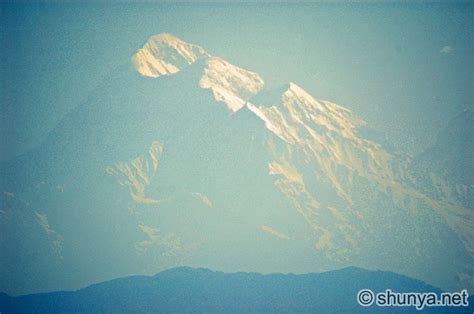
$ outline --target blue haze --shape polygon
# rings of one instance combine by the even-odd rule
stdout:
[[[416,155],[433,142],[437,131],[461,111],[472,106],[472,62],[473,4],[467,1],[448,4],[431,3],[351,4],[248,4],[234,5],[222,3],[189,5],[155,4],[1,4],[1,64],[2,160],[14,157],[38,145],[65,114],[87,98],[90,92],[118,66],[128,61],[130,57],[151,35],[165,31],[202,46],[208,51],[233,63],[261,74],[269,87],[275,87],[293,80],[316,97],[333,101],[352,109],[385,134],[403,152]]]

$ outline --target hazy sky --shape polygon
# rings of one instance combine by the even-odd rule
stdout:
[[[38,4],[21,5],[1,4],[1,67],[2,159],[18,155],[39,144],[67,112],[84,101],[101,80],[106,80],[114,68],[128,62],[132,54],[153,34],[169,32],[189,42],[201,45],[210,53],[221,57],[239,66],[259,73],[271,88],[293,80],[317,98],[327,99],[352,109],[376,128],[384,132],[402,151],[415,154],[431,143],[436,132],[463,109],[473,106],[473,58],[473,3],[460,2],[453,4],[325,4],[287,4],[231,5],[227,4],[179,5],[133,4],[109,5]]]
[[[221,106],[212,107],[212,94],[197,87],[192,69],[167,80],[142,79],[130,65],[131,57],[152,35],[168,32],[238,66],[259,73],[271,90],[292,81],[317,98],[329,100],[353,110],[373,127],[385,133],[401,152],[415,155],[433,143],[436,134],[464,109],[473,107],[473,40],[474,3],[434,4],[232,4],[219,3],[205,4],[0,4],[1,115],[0,159],[9,159],[40,146],[57,124],[61,125],[40,152],[2,164],[2,205],[16,220],[5,225],[1,239],[8,249],[0,290],[31,291],[74,289],[95,282],[137,273],[152,274],[169,265],[184,264],[228,271],[295,272],[324,271],[346,264],[394,271],[419,278],[441,287],[460,283],[457,276],[471,280],[468,225],[471,211],[457,206],[447,184],[433,190],[433,200],[424,194],[433,185],[400,178],[409,172],[395,170],[402,157],[389,164],[384,153],[338,132],[325,138],[321,149],[302,140],[297,145],[275,144],[254,115],[242,110],[234,117]],[[265,225],[296,241],[269,243]],[[164,147],[162,158],[147,152],[154,140]],[[143,256],[136,247],[141,243],[154,248]],[[152,160],[159,161],[159,172],[150,172]],[[213,206],[207,205],[195,195],[206,196]],[[405,251],[406,238],[414,240]],[[354,241],[345,237],[354,234]]]

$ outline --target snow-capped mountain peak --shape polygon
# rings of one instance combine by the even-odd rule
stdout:
[[[201,47],[187,43],[169,34],[163,33],[150,38],[132,58],[136,69],[119,68],[83,103],[69,113],[39,149],[1,165],[0,226],[2,231],[0,274],[0,291],[20,293],[59,289],[75,289],[91,282],[104,280],[104,276],[122,276],[126,273],[154,272],[183,262],[223,269],[257,271],[261,268],[297,272],[317,271],[356,264],[369,268],[385,268],[422,279],[447,289],[474,287],[474,237],[471,181],[464,180],[471,168],[465,152],[470,135],[472,114],[464,114],[444,131],[436,148],[429,151],[415,166],[427,173],[423,177],[410,170],[410,162],[384,146],[361,118],[344,107],[314,97],[292,81],[278,88],[263,90],[264,80],[257,74],[210,55]],[[437,170],[448,171],[445,161],[461,165],[447,176]],[[82,271],[91,275],[71,282],[71,274]],[[461,156],[450,159],[453,147]],[[58,273],[57,281],[43,276]],[[96,257],[78,261],[78,255]],[[96,268],[110,263],[111,268]],[[403,255],[403,263],[394,257]]]
[[[347,135],[353,129],[364,125],[367,123],[355,115],[348,109],[344,107],[328,101],[316,99],[303,89],[291,81],[288,89],[282,96],[281,101],[283,105],[291,114],[296,120],[310,120],[330,130],[343,132]]]
[[[165,75],[172,75],[178,72],[185,67],[190,65],[201,59],[205,59],[203,73],[198,85],[204,89],[210,89],[217,101],[225,103],[229,110],[235,112],[245,106],[246,101],[255,95],[263,88],[264,82],[262,78],[257,74],[238,67],[218,57],[213,57],[209,54],[201,47],[193,44],[187,43],[176,37],[167,33],[162,33],[151,37],[139,51],[132,57],[132,61],[136,69],[141,75],[153,78]]]
[[[144,76],[155,78],[160,76],[173,74],[178,72],[184,67],[202,58],[209,57],[209,55],[202,47],[182,41],[182,40],[168,33],[161,33],[150,38],[140,50],[132,56],[132,62],[139,73]]]

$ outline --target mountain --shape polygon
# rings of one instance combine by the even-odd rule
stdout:
[[[439,132],[436,142],[424,152],[415,158],[411,166],[420,186],[425,187],[425,192],[434,195],[441,195],[445,198],[457,199],[466,207],[472,206],[474,198],[473,188],[474,184],[473,180],[474,174],[474,152],[471,147],[474,147],[474,110],[467,109],[452,120],[448,124],[444,129]]]
[[[204,267],[230,272],[240,271],[305,273],[332,270],[350,266],[388,270],[419,279],[446,290],[474,288],[474,231],[472,203],[428,191],[409,161],[380,140],[364,120],[346,108],[328,101],[317,99],[293,82],[274,90],[267,89],[263,78],[256,73],[243,69],[169,34],[152,36],[128,62],[108,75],[87,100],[68,114],[41,145],[28,153],[2,164],[0,227],[0,290],[13,295],[58,290],[74,290],[92,283],[135,274],[153,274],[161,270],[178,266]]]
[[[181,313],[192,312],[223,313],[286,312],[363,313],[376,313],[381,310],[375,305],[363,307],[357,303],[357,293],[362,289],[370,289],[376,293],[390,289],[395,292],[434,292],[439,295],[441,291],[420,281],[389,272],[371,271],[353,267],[324,273],[316,273],[300,275],[288,274],[228,273],[216,272],[205,269],[195,269],[183,267],[170,269],[153,276],[136,276],[117,279],[97,284],[75,291],[46,293],[13,297],[3,294],[0,298],[0,312],[7,313],[19,312],[24,313],[55,313],[59,312],[116,313],[144,312]],[[469,308],[425,307],[422,313],[465,313],[472,312],[473,306]],[[391,308],[392,313],[421,312],[413,307]]]

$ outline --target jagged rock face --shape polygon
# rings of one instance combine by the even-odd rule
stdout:
[[[314,97],[292,82],[277,91],[266,91],[263,79],[257,74],[210,55],[201,47],[187,43],[169,34],[160,34],[151,38],[132,58],[136,73],[117,71],[119,78],[100,87],[97,94],[67,117],[41,149],[4,166],[10,174],[2,184],[3,190],[19,195],[37,209],[24,213],[39,222],[47,232],[50,243],[61,244],[61,257],[52,254],[51,259],[58,259],[65,271],[86,272],[88,276],[59,276],[46,289],[76,288],[92,282],[135,273],[155,273],[164,268],[180,265],[215,268],[226,271],[301,272],[328,270],[353,265],[369,268],[390,270],[418,278],[443,288],[474,287],[472,261],[474,253],[473,213],[467,203],[445,194],[427,192],[427,182],[421,188],[405,159],[363,135],[366,122],[346,108]],[[2,268],[2,275],[7,279],[1,289],[14,291],[15,281],[30,282],[37,269],[30,265],[22,274],[3,275],[8,267]],[[93,253],[96,260],[78,262],[78,255],[87,256]],[[99,260],[114,267],[92,269]],[[9,241],[15,245],[25,245],[19,236]]]
[[[163,33],[158,35],[151,37],[147,43],[132,57],[132,61],[140,74],[150,77],[158,77],[164,75],[168,75],[176,73],[186,66],[191,64],[201,58],[208,56],[204,49],[198,46],[187,43],[167,33]]]
[[[257,94],[264,87],[264,81],[258,74],[239,68],[219,58],[212,57],[207,60],[203,75],[200,81],[200,86],[205,89],[208,88],[212,90],[214,96],[217,101],[224,102],[231,111],[237,111],[243,107],[249,98]]]
[[[171,75],[192,64],[199,59],[205,59],[205,64],[202,77],[199,82],[200,87],[204,89],[211,89],[216,100],[225,103],[229,109],[235,112],[242,108],[248,99],[256,94],[263,88],[264,82],[262,78],[257,74],[237,67],[220,58],[211,56],[201,47],[187,43],[169,34],[165,33],[151,37],[145,45],[132,57],[132,61],[136,69],[141,75],[152,78],[156,78],[163,75]]]
[[[163,147],[161,143],[156,141],[151,144],[148,156],[140,156],[129,162],[119,162],[112,166],[106,167],[106,172],[117,177],[120,185],[129,187],[130,195],[134,201],[146,204],[159,204],[159,200],[150,199],[145,196],[145,189],[151,182],[151,181],[157,173],[158,162],[161,157]]]

